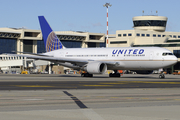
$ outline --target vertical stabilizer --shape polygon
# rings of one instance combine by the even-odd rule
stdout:
[[[49,52],[54,50],[61,49],[65,48],[54,32],[51,28],[48,23],[44,17],[45,16],[38,16],[41,29],[43,37],[45,48],[46,48],[46,52]]]

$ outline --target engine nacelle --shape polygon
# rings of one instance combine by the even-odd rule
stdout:
[[[90,64],[89,62],[85,68],[84,66],[84,70],[88,72],[90,74],[104,74],[107,70],[107,65],[105,63],[97,62],[91,62]]]
[[[153,72],[153,70],[132,70],[134,71],[138,74],[152,74]]]

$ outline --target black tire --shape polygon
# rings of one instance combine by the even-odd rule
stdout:
[[[112,73],[111,74],[110,72],[109,77],[112,77]]]
[[[121,74],[119,73],[113,73],[115,74],[110,73],[109,76],[110,77],[121,77]]]
[[[85,76],[83,72],[81,75],[81,77],[84,77]]]
[[[162,75],[163,80],[165,77],[165,75]]]
[[[159,75],[160,80],[161,79],[164,79],[165,77],[165,75]]]
[[[93,74],[89,74],[89,77],[93,77]]]

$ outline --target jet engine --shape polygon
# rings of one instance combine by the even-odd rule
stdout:
[[[107,70],[107,65],[105,63],[97,62],[90,62],[92,63],[88,63],[84,68],[85,72],[86,71],[90,74],[104,74]]]

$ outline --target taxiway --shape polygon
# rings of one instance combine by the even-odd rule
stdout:
[[[165,79],[158,79],[157,75],[142,76],[140,75],[125,75],[121,78],[108,78],[107,75],[101,76],[96,76],[92,78],[82,78],[77,75],[0,75],[0,107],[1,105],[0,113],[1,119],[16,120],[30,120],[34,119],[39,120],[41,119],[46,120],[57,120],[61,119],[66,120],[131,120],[179,120],[180,116],[179,114],[180,108],[180,81],[179,76],[167,75]]]

